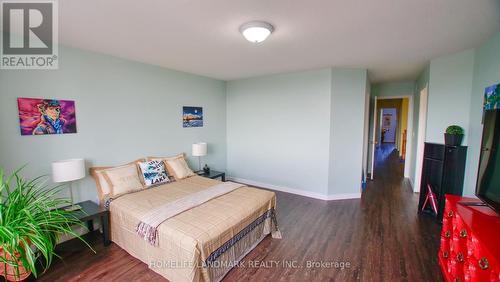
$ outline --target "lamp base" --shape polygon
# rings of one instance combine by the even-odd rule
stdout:
[[[75,211],[80,210],[83,208],[79,205],[73,205],[69,206],[63,209],[66,211]]]

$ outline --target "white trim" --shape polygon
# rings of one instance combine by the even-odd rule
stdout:
[[[332,200],[355,199],[361,198],[361,192],[357,193],[337,194],[326,195],[319,193],[307,191],[300,190],[292,188],[269,184],[241,178],[228,176],[227,178],[228,180],[253,186],[284,192],[298,195],[306,197],[318,199],[328,201]]]
[[[327,199],[327,201],[339,200],[352,199],[360,199],[361,197],[361,192],[357,192],[359,193],[351,193],[335,194],[331,194],[326,197]]]
[[[374,96],[373,120],[372,123],[373,121],[372,139],[370,141],[371,144],[369,144],[371,147],[371,158],[370,163],[371,161],[370,170],[370,179],[373,180],[374,178],[374,169],[375,159],[376,139],[377,118],[377,103],[378,99],[377,96]]]
[[[363,132],[362,161],[363,169],[362,167],[363,173],[363,177],[362,181],[365,183],[367,182],[368,168],[368,155],[370,143],[369,141],[370,139],[369,133],[370,121],[369,122],[370,116],[370,99],[371,101],[370,92],[366,88],[365,98],[364,127]]]
[[[406,139],[407,137],[406,150],[404,166],[404,177],[406,178],[410,178],[410,171],[411,163],[413,163],[412,149],[413,144],[412,140],[413,136],[413,109],[414,97],[410,95],[409,100],[408,106],[407,129],[407,134]]]
[[[401,95],[399,96],[378,96],[379,101],[380,100],[393,99],[400,99],[407,98],[413,95]]]
[[[409,177],[404,177],[404,180],[407,180],[413,193],[419,193],[417,192],[413,189],[413,187],[414,184],[411,178]]]
[[[421,180],[422,169],[424,152],[424,144],[426,136],[427,119],[428,97],[428,83],[419,93],[420,97],[419,112],[419,122],[417,136],[416,164],[415,172],[415,176],[413,190],[415,192],[420,192]]]

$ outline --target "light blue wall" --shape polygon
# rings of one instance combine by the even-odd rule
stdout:
[[[410,182],[412,185],[414,191],[419,189],[415,189],[415,181],[416,177],[420,177],[420,175],[416,176],[417,147],[418,135],[419,120],[420,108],[420,93],[424,88],[428,86],[429,81],[430,65],[427,65],[417,79],[415,83],[414,97],[413,108],[413,118],[412,141],[412,158],[409,162],[410,168]]]
[[[373,85],[371,94],[372,96],[385,97],[409,96],[413,95],[414,91],[415,83],[414,81],[400,81],[398,82],[378,83]]]
[[[360,69],[333,69],[331,83],[331,113],[329,177],[329,195],[341,194],[354,195],[360,192],[360,186],[362,174],[363,149],[365,114],[365,99],[367,91],[367,71]]]
[[[306,194],[326,198],[333,195],[344,195],[359,196],[361,182],[366,82],[366,70],[348,69],[325,69],[319,70],[262,77],[227,82],[227,158],[228,174],[232,177],[269,185],[298,190]]]
[[[24,173],[29,177],[50,173],[50,165],[52,161],[69,158],[82,157],[86,159],[89,165],[118,165],[144,156],[153,155],[167,156],[182,152],[191,153],[191,143],[198,141],[206,141],[209,145],[209,154],[205,159],[208,164],[215,169],[226,169],[226,107],[225,82],[98,54],[69,48],[60,48],[60,69],[51,71],[38,71],[0,70],[0,166],[10,171],[24,164],[29,163]],[[76,110],[78,133],[55,136],[20,136],[16,97],[34,97],[68,99],[76,101]],[[184,105],[202,106],[204,111],[204,128],[182,128],[181,112]],[[78,188],[77,200],[96,199],[95,184],[88,178],[81,182]]]
[[[444,143],[443,133],[448,125],[457,124],[464,128],[465,132],[463,145],[468,145],[466,170],[463,195],[468,196],[473,196],[475,191],[477,172],[479,160],[482,129],[482,107],[484,91],[486,87],[500,82],[500,32],[496,34],[478,48],[465,51],[431,60],[430,67],[426,68],[417,81],[416,93],[415,97],[418,98],[418,93],[429,82],[429,91],[426,142]],[[415,112],[417,114],[419,103],[416,99]],[[412,178],[421,177],[414,174],[414,168]]]
[[[330,116],[330,91],[331,69],[267,76],[227,82],[227,160],[228,174],[233,177],[320,194],[326,195],[328,188],[328,179]]]
[[[474,50],[471,49],[466,51],[433,59],[430,63],[430,73],[427,122],[426,135],[426,142],[440,143],[444,143],[444,133],[447,127],[455,124],[460,126],[466,130],[469,128],[469,120],[472,84],[474,65]],[[463,146],[468,144],[467,131],[462,144]]]
[[[468,135],[468,153],[467,164],[464,187],[464,195],[474,195],[475,191],[480,152],[482,129],[482,108],[484,96],[484,91],[486,87],[495,84],[500,83],[500,33],[497,33],[489,40],[475,51],[474,74],[469,112],[469,127],[466,128]]]

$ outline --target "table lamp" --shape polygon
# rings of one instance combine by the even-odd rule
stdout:
[[[70,159],[66,160],[57,161],[52,163],[52,178],[54,182],[59,183],[65,182],[69,182],[71,198],[71,206],[67,207],[66,210],[71,211],[80,210],[81,206],[74,204],[73,187],[73,182],[77,180],[81,179],[85,177],[85,163],[84,159]]]
[[[201,161],[201,157],[207,155],[207,143],[203,142],[198,142],[200,143],[194,143],[192,146],[192,155],[196,157],[198,157],[199,163],[199,170],[197,171],[201,171],[202,170]]]

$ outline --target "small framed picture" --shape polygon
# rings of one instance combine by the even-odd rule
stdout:
[[[203,108],[201,107],[184,106],[183,109],[183,126],[184,128],[191,127],[203,127]]]

